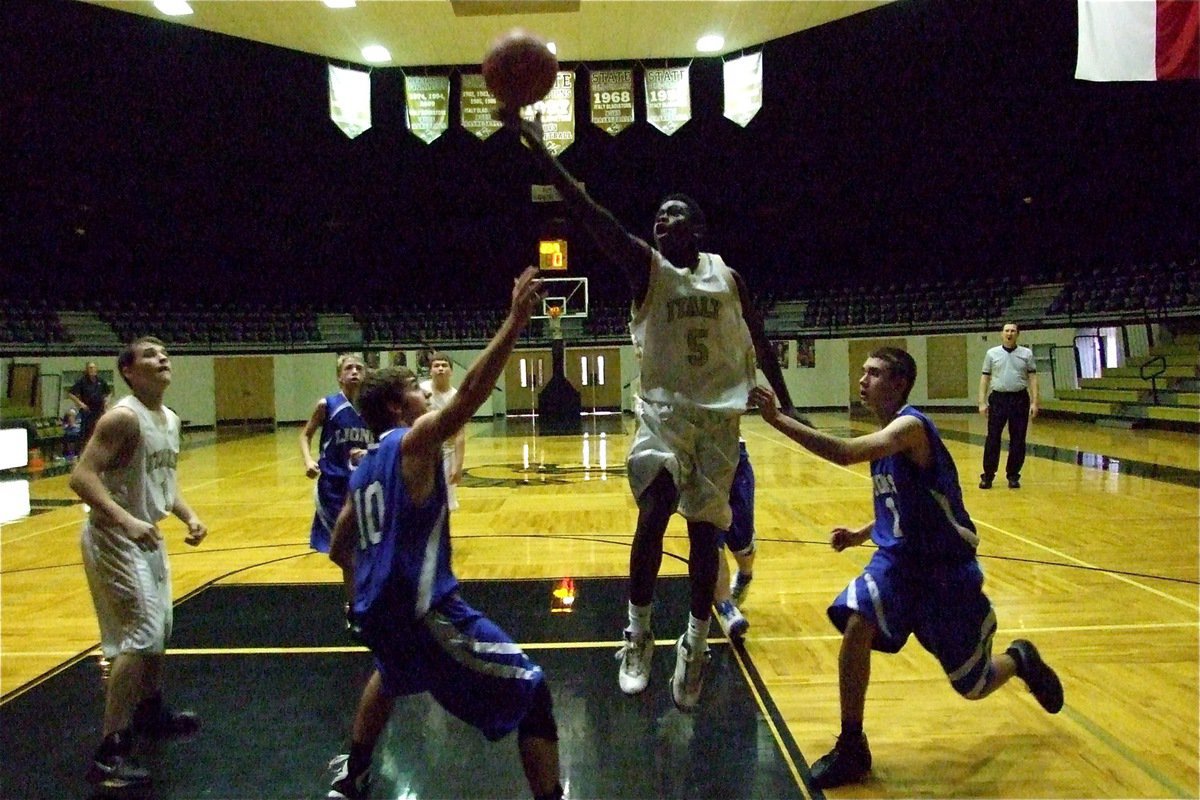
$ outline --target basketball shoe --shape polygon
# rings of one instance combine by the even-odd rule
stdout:
[[[709,656],[707,645],[700,653],[694,653],[687,641],[687,634],[683,634],[676,643],[676,661],[674,673],[671,682],[672,698],[677,708],[684,712],[693,712],[698,705],[703,686],[704,668]]]
[[[717,620],[722,630],[730,641],[744,639],[750,625],[749,622],[731,600],[725,600],[715,605]]]
[[[369,770],[365,770],[355,776],[349,775],[349,754],[342,754],[333,758],[329,764],[329,769],[336,771],[326,798],[346,800],[365,800],[368,796],[371,782]]]
[[[839,736],[833,749],[814,763],[811,770],[811,783],[814,788],[827,789],[858,781],[865,777],[871,768],[872,758],[865,733],[855,736]]]
[[[732,603],[736,606],[741,606],[747,598],[753,576],[744,574],[739,571],[735,575],[730,587]]]
[[[164,704],[161,694],[156,694],[141,701],[135,710],[130,728],[134,735],[154,740],[187,738],[196,734],[200,728],[200,718],[192,711],[175,711]]]
[[[86,773],[86,780],[98,788],[111,791],[133,789],[145,789],[151,785],[150,774],[131,759],[132,737],[127,733],[114,733],[107,737],[95,755]]]
[[[1027,640],[1019,639],[1013,641],[1005,652],[1015,660],[1017,668],[1017,674],[1026,684],[1041,706],[1049,713],[1059,713],[1064,703],[1064,694],[1061,682],[1055,671],[1043,661],[1036,647]]]
[[[654,645],[654,638],[650,629],[637,636],[627,628],[624,632],[624,641],[615,658],[620,661],[619,674],[619,684],[622,692],[628,695],[641,693],[648,685]]]

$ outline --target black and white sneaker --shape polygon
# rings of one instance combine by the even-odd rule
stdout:
[[[92,762],[86,773],[86,780],[97,788],[108,790],[126,790],[150,787],[151,781],[150,774],[140,767],[127,755],[115,754],[104,757],[97,756]]]
[[[1059,713],[1064,703],[1064,693],[1062,684],[1055,671],[1043,661],[1036,647],[1027,640],[1019,639],[1013,641],[1006,651],[1016,662],[1017,674],[1026,684],[1041,706],[1049,713]]]
[[[329,769],[335,772],[327,798],[346,800],[365,800],[368,796],[370,788],[370,776],[368,769],[354,776],[349,775],[349,754],[343,754],[335,757],[329,762]]]
[[[854,736],[839,736],[833,749],[814,763],[811,770],[811,783],[814,788],[825,789],[860,781],[869,773],[872,763],[872,758],[865,733]]]

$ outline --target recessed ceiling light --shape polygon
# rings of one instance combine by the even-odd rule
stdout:
[[[174,16],[190,15],[194,11],[186,0],[154,0],[153,6],[165,15]]]
[[[697,39],[696,48],[699,52],[714,52],[718,51],[724,46],[725,42],[723,36],[716,34],[708,34]]]
[[[356,4],[355,0],[323,0],[324,4],[331,9],[338,9],[353,8]]]
[[[363,58],[372,63],[382,63],[391,61],[391,55],[387,48],[381,45],[373,44],[363,47],[361,51]]]

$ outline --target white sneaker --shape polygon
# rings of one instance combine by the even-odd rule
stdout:
[[[637,636],[627,629],[624,633],[624,642],[615,657],[620,661],[619,674],[619,683],[621,691],[628,695],[637,694],[645,690],[648,684],[654,643],[653,633],[648,630]]]
[[[369,770],[360,774],[352,781],[349,775],[349,754],[343,754],[333,758],[329,763],[329,770],[335,773],[326,797],[335,800],[359,800],[368,797],[370,786],[370,779]]]
[[[677,708],[684,712],[693,712],[698,705],[703,685],[704,666],[709,656],[707,644],[702,652],[693,654],[685,633],[676,643],[676,661],[674,673],[671,682],[672,698]]]
[[[730,599],[716,604],[717,620],[726,637],[731,640],[740,640],[744,638],[750,626],[749,622]]]
[[[730,590],[731,592],[731,599],[734,605],[739,607],[743,604],[747,598],[753,576],[744,576],[741,572],[737,572],[731,582]]]

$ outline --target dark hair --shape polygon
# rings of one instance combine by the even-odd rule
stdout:
[[[388,404],[403,402],[404,392],[416,383],[416,375],[406,367],[386,367],[369,373],[361,386],[358,398],[359,412],[369,428],[377,439],[386,431],[395,426],[395,418]]]
[[[141,336],[129,342],[120,352],[117,359],[117,370],[123,381],[129,386],[128,380],[123,373],[124,369],[131,366],[137,357],[137,349],[138,345],[147,343],[165,348],[166,346],[162,340],[152,336]]]
[[[696,227],[703,230],[707,227],[706,218],[704,213],[697,201],[689,195],[682,193],[672,193],[667,196],[659,203],[658,208],[660,209],[666,204],[670,202],[679,202],[685,205],[688,209],[690,219]]]
[[[450,365],[452,370],[454,363],[446,353],[439,351],[431,353],[428,359],[428,363],[431,367],[435,361],[443,361]]]
[[[891,376],[904,379],[907,384],[901,399],[906,401],[915,381],[917,374],[917,367],[915,361],[909,353],[902,349],[893,347],[882,347],[871,352],[869,357],[881,360],[888,364],[888,371]]]

